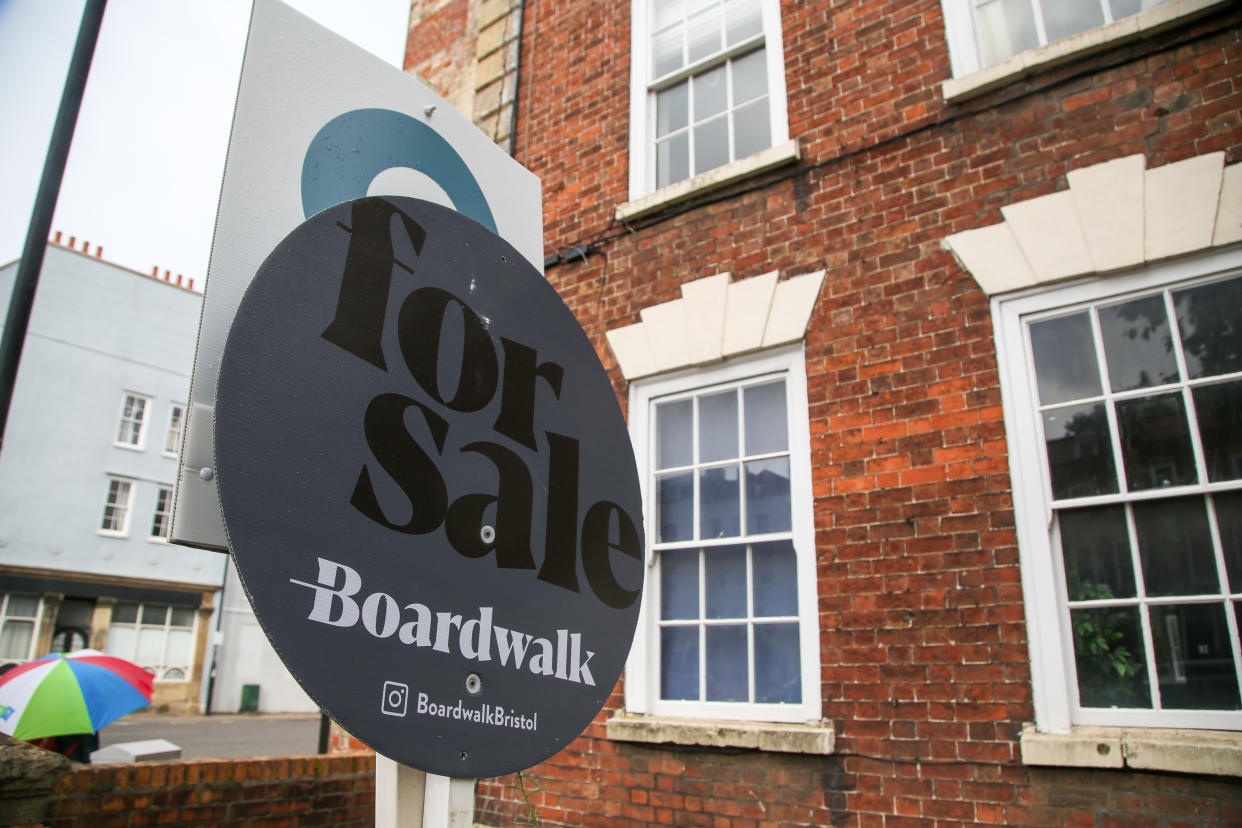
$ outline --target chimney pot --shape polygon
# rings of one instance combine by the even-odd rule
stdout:
[[[188,281],[187,289],[191,291],[193,291],[194,283],[194,279],[190,278]]]
[[[61,242],[62,232],[58,230],[59,231],[55,231],[53,242],[59,245]]]
[[[70,236],[69,238],[68,247],[72,249],[76,247],[76,236]]]

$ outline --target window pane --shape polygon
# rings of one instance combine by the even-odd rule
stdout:
[[[762,32],[762,16],[758,0],[736,0],[726,5],[726,43],[731,46]]]
[[[787,421],[785,388],[783,380],[772,383],[748,387],[744,391],[745,437],[745,454],[750,455],[786,451],[788,447],[786,429]]]
[[[1220,587],[1204,499],[1196,497],[1140,502],[1133,505],[1136,535],[1147,594],[1154,596],[1218,594]]]
[[[736,110],[733,115],[734,129],[735,158],[744,158],[771,146],[770,127],[768,112],[768,99],[764,98]]]
[[[696,548],[687,550],[668,550],[660,552],[661,619],[669,620],[699,619],[699,552]]]
[[[682,19],[684,15],[683,0],[652,0],[652,12],[653,30],[658,30]]]
[[[732,61],[733,93],[733,103],[737,106],[764,95],[767,93],[766,53],[764,49],[758,49]]]
[[[1060,499],[1117,492],[1117,483],[1105,409],[1102,403],[1058,409],[1044,413],[1043,419],[1053,498]]]
[[[659,477],[656,482],[657,494],[657,515],[659,531],[659,541],[665,542],[691,539],[693,531],[693,472],[686,472]]]
[[[695,17],[687,22],[688,59],[689,63],[694,63],[720,51],[722,47],[721,40],[721,22],[719,9],[717,8]]]
[[[1047,36],[1049,43],[1105,24],[1102,9],[1097,0],[1041,0]]]
[[[165,670],[162,677],[165,680],[184,680],[186,677],[184,670],[173,667]]]
[[[658,78],[680,69],[684,64],[682,36],[682,26],[678,25],[656,35],[652,38],[652,78]]]
[[[1073,610],[1071,614],[1080,704],[1084,707],[1114,707],[1151,708],[1151,701],[1137,607],[1109,607]]]
[[[694,173],[698,174],[718,167],[730,161],[728,141],[728,117],[722,116],[699,125],[694,130]]]
[[[0,658],[8,659],[27,660],[30,656],[30,647],[34,630],[34,621],[16,620],[9,618],[3,622],[3,626],[0,630]]]
[[[1225,494],[1219,494],[1214,497],[1214,506],[1231,592],[1242,592],[1242,492],[1232,492]]]
[[[657,113],[656,136],[663,137],[669,133],[687,126],[689,121],[689,84],[684,82],[656,94]]]
[[[191,662],[192,633],[184,630],[171,630],[167,636],[167,645],[164,663],[168,665],[187,665]]]
[[[127,623],[131,624],[137,622],[138,612],[138,605],[133,603],[119,603],[114,606],[112,613],[112,623]]]
[[[1137,596],[1124,506],[1117,505],[1059,512],[1061,545],[1069,600],[1074,601],[1129,597]]]
[[[1099,320],[1112,391],[1124,391],[1178,381],[1178,371],[1172,345],[1163,295],[1156,295],[1099,309]]]
[[[126,626],[113,626],[108,629],[105,651],[107,654],[129,659],[134,659],[134,647],[136,632],[134,628]]]
[[[738,412],[737,393],[734,389],[729,391],[699,398],[699,462],[710,462],[738,457]]]
[[[163,626],[166,620],[168,607],[163,605],[144,605],[142,609],[142,624],[147,625],[156,625]]]
[[[1213,482],[1242,478],[1242,382],[1225,383],[1195,388],[1192,392],[1206,464],[1208,479]]]
[[[993,0],[978,5],[976,12],[980,50],[984,65],[1000,62],[1017,53],[1039,45],[1030,0]]]
[[[744,702],[749,700],[747,629],[744,624],[706,627],[707,658],[706,662],[707,700]]]
[[[181,607],[173,607],[171,610],[171,625],[175,627],[192,627],[194,610],[189,608]]]
[[[1037,322],[1030,325],[1030,334],[1035,363],[1040,401],[1044,406],[1099,395],[1101,390],[1095,351],[1088,315],[1084,312],[1068,316]]]
[[[681,401],[661,404],[656,407],[657,465],[658,469],[690,465],[692,461],[692,400],[687,399]]]
[[[747,618],[747,571],[746,550],[744,546],[715,547],[704,550],[704,578],[706,598],[706,617],[711,619],[738,618]]]
[[[1170,606],[1156,606],[1151,609],[1152,634],[1162,706],[1166,708],[1236,710],[1241,707],[1236,672],[1226,623],[1225,608],[1223,604],[1193,604]]]
[[[4,614],[10,617],[18,617],[33,618],[37,615],[40,597],[32,595],[16,595],[10,594]]]
[[[757,624],[754,628],[755,652],[755,700],[760,703],[801,703],[801,684],[798,624],[783,624]]]
[[[787,531],[791,528],[790,470],[788,456],[745,463],[747,486],[747,534],[754,534]]]
[[[1196,483],[1197,479],[1183,399],[1179,392],[1116,402],[1116,410],[1128,488],[1133,491]]]
[[[698,122],[723,112],[727,109],[726,65],[722,65],[693,77],[693,106],[694,120]]]
[[[162,664],[164,638],[165,634],[163,629],[141,629],[138,631],[137,648],[134,660],[142,666],[148,668]]]
[[[184,413],[183,406],[173,405],[170,410],[169,426],[164,449],[166,453],[177,453],[179,446],[182,420]]]
[[[688,178],[690,174],[689,149],[689,134],[683,132],[657,143],[657,187],[663,187]]]
[[[736,536],[740,534],[740,506],[739,471],[736,465],[710,469],[700,471],[700,538],[711,539]]]
[[[1242,278],[1235,278],[1173,292],[1180,337],[1183,344],[1188,372],[1191,378],[1200,378],[1242,370],[1242,327],[1239,323],[1238,309],[1242,306]]]
[[[771,616],[797,616],[796,559],[794,547],[788,540],[753,545],[754,615],[758,617]]]
[[[695,626],[685,627],[665,627],[661,629],[661,698],[668,700],[697,700],[699,696],[699,628]]]
[[[1140,12],[1140,0],[1110,0],[1110,7],[1114,20],[1120,19],[1127,16]]]

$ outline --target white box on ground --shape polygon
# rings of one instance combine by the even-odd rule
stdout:
[[[91,752],[91,762],[96,764],[172,760],[181,758],[182,751],[181,747],[164,739],[151,739],[114,744]]]

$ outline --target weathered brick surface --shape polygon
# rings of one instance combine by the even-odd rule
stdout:
[[[46,825],[50,828],[96,828],[101,825],[128,828],[156,825],[213,826],[226,825],[247,828],[270,828],[316,825],[369,827],[374,825],[374,755],[367,751],[319,756],[227,760],[184,760],[175,762],[77,766],[60,783],[51,798]]]
[[[1229,780],[1121,772],[1049,771],[1021,766],[1016,735],[1034,713],[1007,453],[988,300],[939,244],[945,235],[999,222],[1001,206],[1065,188],[1066,171],[1140,152],[1152,167],[1222,149],[1229,164],[1242,160],[1242,14],[1235,5],[1196,22],[1039,73],[962,104],[946,104],[938,85],[951,75],[939,0],[783,0],[782,9],[789,124],[804,160],[626,228],[613,222],[614,207],[628,198],[629,1],[539,0],[526,6],[515,157],[542,178],[548,252],[592,244],[590,256],[550,268],[548,276],[591,337],[624,406],[627,392],[603,333],[637,321],[640,309],[678,297],[681,283],[723,271],[740,280],[776,269],[786,276],[827,268],[827,278],[806,338],[819,603],[823,714],[837,728],[837,755],[808,757],[625,744],[606,740],[601,722],[624,706],[620,686],[588,733],[532,773],[546,790],[535,799],[549,824],[601,826],[696,825],[731,828],[784,825],[1151,825],[1239,823],[1242,789]],[[520,814],[511,778],[480,783],[479,822],[510,825]]]

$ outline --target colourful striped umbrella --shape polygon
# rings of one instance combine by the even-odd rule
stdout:
[[[152,674],[128,661],[88,649],[66,654],[54,653],[11,669],[0,678],[0,732],[25,740],[61,735],[93,733],[116,719],[150,704],[152,689]]]

